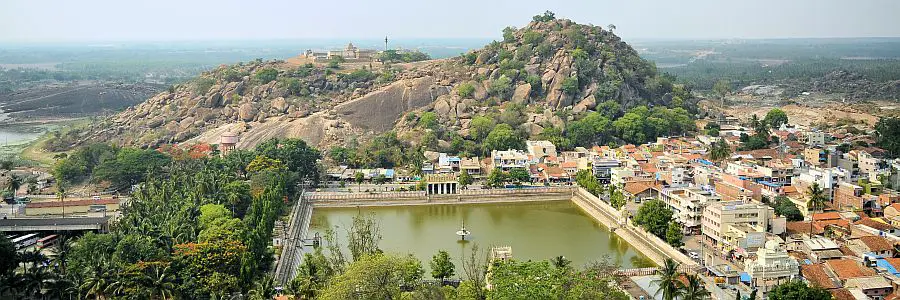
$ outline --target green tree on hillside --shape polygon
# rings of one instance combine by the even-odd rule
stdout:
[[[494,128],[497,125],[494,119],[484,116],[475,116],[470,123],[470,129],[469,133],[471,138],[477,142],[483,141]]]
[[[507,124],[500,124],[495,126],[487,136],[483,143],[486,153],[492,150],[497,150],[520,149],[524,148],[524,140],[512,127]]]
[[[270,68],[264,68],[258,71],[257,71],[254,77],[257,81],[263,84],[265,84],[275,80],[276,79],[278,75],[278,71],[276,69]]]
[[[767,113],[763,120],[770,128],[775,129],[779,128],[783,124],[788,124],[788,117],[786,113],[782,110],[778,108],[774,108]]]
[[[718,80],[713,87],[713,90],[716,95],[718,95],[724,106],[725,103],[725,96],[729,94],[731,92],[732,88],[731,84],[729,81],[722,79]]]

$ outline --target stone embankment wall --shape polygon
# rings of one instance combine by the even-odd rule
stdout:
[[[652,260],[656,265],[663,265],[665,258],[671,258],[685,266],[694,267],[697,265],[693,260],[669,245],[664,241],[638,227],[631,225],[623,218],[621,213],[606,203],[582,188],[578,188],[572,197],[572,201],[584,211],[609,228],[629,244],[636,248],[643,254]]]
[[[427,195],[423,192],[366,193],[313,193],[307,197],[313,201],[315,207],[363,207],[386,206],[404,206],[454,204],[504,203],[521,202],[569,201],[576,189],[569,187],[550,187],[548,188],[498,189],[478,190],[464,190],[457,194],[435,195]]]

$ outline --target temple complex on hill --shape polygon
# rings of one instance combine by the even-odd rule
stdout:
[[[316,61],[320,61],[329,60],[336,57],[341,57],[348,61],[374,61],[379,51],[372,49],[361,49],[355,46],[351,42],[342,50],[335,50],[324,52],[316,52],[312,50],[308,50],[302,55],[306,58]]]

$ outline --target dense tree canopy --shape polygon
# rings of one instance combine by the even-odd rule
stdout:
[[[819,287],[813,287],[806,284],[808,283],[798,280],[797,280],[781,284],[775,287],[776,288],[768,293],[768,298],[774,300],[828,300],[832,299],[832,295],[826,290]]]
[[[673,212],[666,204],[659,200],[650,200],[652,201],[644,202],[638,210],[634,217],[634,223],[642,227],[649,232],[663,239],[666,239],[666,232],[669,226],[669,223],[672,222]]]
[[[891,157],[895,157],[900,156],[900,118],[890,117],[882,118],[875,125],[876,134],[876,144],[881,148],[885,149]]]

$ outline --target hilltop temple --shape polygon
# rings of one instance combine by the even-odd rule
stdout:
[[[320,61],[329,60],[336,57],[341,57],[348,61],[354,61],[361,62],[374,61],[378,51],[373,49],[361,49],[355,46],[351,42],[342,50],[335,50],[324,52],[315,52],[312,50],[307,50],[303,56],[314,61]]]

